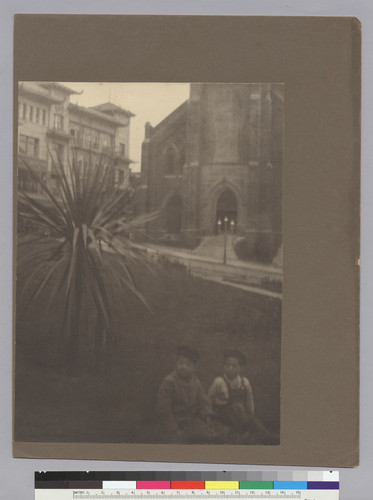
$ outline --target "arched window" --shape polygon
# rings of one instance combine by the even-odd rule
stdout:
[[[174,149],[171,147],[169,147],[166,152],[165,158],[166,168],[166,175],[173,175],[175,174],[176,166],[176,157]]]

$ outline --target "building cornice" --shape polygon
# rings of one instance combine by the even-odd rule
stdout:
[[[82,94],[83,91],[76,91],[60,83],[56,82],[38,82],[39,85],[44,87],[47,88],[54,88],[58,90],[60,90],[66,93],[71,95],[74,94],[78,94],[76,95]]]
[[[18,92],[19,96],[26,95],[54,104],[62,104],[64,101],[58,98],[54,97],[49,94],[46,94],[41,91],[36,90],[36,88],[28,87],[29,86],[24,86],[22,82],[21,84],[20,82]]]
[[[116,112],[130,118],[135,116],[135,114],[130,111],[113,104],[114,103],[107,102],[105,103],[94,106],[92,106],[89,108],[106,114],[110,112]]]
[[[81,115],[84,114],[92,118],[95,118],[106,121],[118,127],[125,127],[129,126],[129,123],[124,123],[117,119],[112,117],[105,113],[81,106],[77,105],[78,104],[69,103],[68,107],[70,112],[73,114],[74,112]]]

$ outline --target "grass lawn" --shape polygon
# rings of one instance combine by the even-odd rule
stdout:
[[[281,304],[279,300],[243,291],[232,287],[190,276],[179,266],[166,264],[153,275],[140,269],[135,270],[138,284],[153,309],[152,315],[133,297],[116,295],[113,307],[115,311],[115,323],[120,335],[120,345],[98,365],[89,349],[84,343],[80,348],[79,356],[82,373],[80,377],[68,377],[59,343],[61,303],[55,309],[48,305],[48,289],[39,296],[37,300],[28,305],[20,295],[23,284],[22,278],[18,282],[16,345],[15,409],[15,439],[19,441],[76,442],[157,442],[154,406],[158,388],[162,380],[173,368],[177,344],[191,344],[199,350],[201,358],[196,371],[206,391],[216,375],[221,373],[223,352],[228,347],[241,349],[249,359],[244,373],[250,380],[254,394],[257,415],[273,432],[280,432],[280,380]]]

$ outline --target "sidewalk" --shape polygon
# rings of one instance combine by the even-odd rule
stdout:
[[[231,259],[227,258],[227,263],[223,265],[223,253],[221,259],[194,254],[192,250],[183,249],[179,249],[153,244],[135,244],[134,246],[152,253],[164,255],[168,255],[181,258],[181,259],[191,261],[219,264],[225,267],[230,266],[244,270],[250,270],[270,276],[274,278],[282,279],[283,269],[272,264],[265,264],[254,262],[242,261],[235,259]]]
[[[231,286],[255,293],[281,299],[283,293],[270,290],[263,285],[263,281],[281,283],[282,281],[282,269],[273,265],[265,265],[252,262],[248,262],[228,259],[226,264],[223,263],[223,254],[221,261],[220,259],[198,255],[186,249],[178,249],[152,244],[135,244],[136,247],[144,251],[158,259],[161,255],[167,257],[170,262],[175,262],[184,264],[190,273],[196,276],[206,279],[216,281],[224,285]]]

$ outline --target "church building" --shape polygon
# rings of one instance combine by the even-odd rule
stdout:
[[[246,239],[249,246],[262,248],[273,258],[278,252],[282,242],[282,171],[283,149],[283,84],[237,84],[193,83],[190,87],[190,98],[154,127],[147,123],[142,147],[141,180],[144,189],[143,210],[148,213],[162,209],[162,216],[148,225],[147,233],[155,238],[191,248],[195,248],[206,237],[226,231]]]

